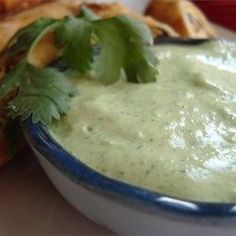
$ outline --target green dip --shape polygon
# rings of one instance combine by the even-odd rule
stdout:
[[[162,45],[155,47],[156,52],[159,59],[159,76],[156,83],[142,84],[135,84],[122,81],[107,86],[93,80],[85,79],[79,79],[74,82],[80,93],[72,100],[70,113],[62,120],[54,123],[50,126],[50,133],[64,148],[90,167],[107,176],[138,186],[176,197],[194,200],[218,202],[236,202],[236,44],[223,41],[217,41],[195,46],[186,46]]]

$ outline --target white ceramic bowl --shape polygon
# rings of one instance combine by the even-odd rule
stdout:
[[[157,193],[120,182],[104,176],[93,170],[71,155],[50,137],[46,129],[41,124],[34,124],[28,119],[23,125],[25,134],[28,141],[49,178],[63,196],[69,202],[77,209],[93,221],[105,226],[117,233],[123,235],[141,235],[182,236],[189,235],[236,236],[236,204],[208,203],[194,202],[175,198]]]

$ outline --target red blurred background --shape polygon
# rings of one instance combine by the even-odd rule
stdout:
[[[206,14],[210,20],[221,25],[236,31],[236,0],[193,0]]]

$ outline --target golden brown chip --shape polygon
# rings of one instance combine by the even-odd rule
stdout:
[[[56,2],[43,4],[34,8],[26,10],[20,13],[7,17],[0,22],[0,51],[5,48],[8,42],[11,38],[17,31],[23,27],[44,16],[55,18],[61,18],[67,15],[71,15],[79,12],[80,4],[69,1],[62,2]],[[147,16],[143,16],[139,14],[135,13],[124,6],[120,4],[116,3],[117,4],[86,4],[87,8],[88,7],[100,16],[104,18],[107,18],[118,15],[128,15],[139,19],[144,21],[150,28],[155,36],[166,34],[172,36],[177,36],[177,33],[173,30],[168,25],[158,22],[151,17]],[[30,62],[35,65],[39,67],[44,66],[54,59],[57,54],[58,50],[54,47],[53,38],[51,34],[41,40],[30,57]],[[0,71],[0,79],[2,76],[5,68],[1,66]]]
[[[179,35],[169,26],[163,23],[159,22],[150,16],[145,16],[137,13],[129,9],[123,5],[118,3],[114,3],[112,4],[86,4],[87,7],[103,18],[108,18],[119,15],[127,15],[138,19],[141,20],[147,24],[152,31],[154,36],[159,36],[165,34],[165,35],[174,36],[174,37]]]
[[[27,9],[45,2],[47,2],[50,0],[0,0],[0,7],[1,5],[0,11],[1,15],[11,14]]]
[[[217,36],[217,35],[214,29],[200,9],[191,2],[186,0],[153,0],[148,8],[147,13],[154,17],[154,18],[163,22],[173,27],[182,37],[189,38],[213,38]]]
[[[56,2],[54,3],[49,3],[43,4],[34,8],[29,9],[11,16],[7,17],[0,21],[0,51],[5,47],[7,43],[16,32],[20,29],[24,27],[38,19],[42,17],[49,17],[57,19],[63,18],[65,16],[74,14],[78,9],[78,5],[73,4],[69,2],[66,4]]]

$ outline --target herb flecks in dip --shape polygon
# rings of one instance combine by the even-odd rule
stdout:
[[[236,201],[236,61],[236,44],[215,41],[197,46],[156,46],[156,51],[160,62],[158,66],[159,76],[157,83],[141,84],[134,84],[121,81],[108,86],[91,80],[75,80],[79,90],[79,95],[72,99],[71,110],[64,119],[51,125],[50,131],[54,138],[71,153],[89,166],[106,175],[125,182],[170,195],[194,200],[227,202]]]

